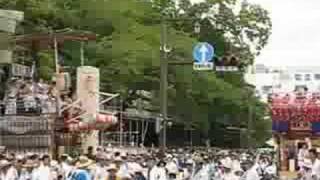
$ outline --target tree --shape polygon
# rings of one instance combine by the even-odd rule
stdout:
[[[0,8],[23,10],[26,18],[18,33],[26,33],[69,28],[92,31],[98,34],[98,42],[85,44],[86,65],[91,65],[99,67],[101,72],[101,84],[103,91],[115,92],[120,93],[125,100],[126,107],[134,106],[133,101],[139,98],[138,90],[145,90],[154,95],[149,100],[153,106],[149,111],[159,111],[159,99],[160,55],[159,49],[160,43],[160,27],[161,19],[165,15],[168,21],[169,36],[169,44],[174,50],[169,56],[170,60],[177,60],[192,61],[192,47],[199,41],[207,41],[215,46],[217,55],[221,56],[228,51],[232,51],[240,58],[243,68],[252,63],[254,58],[265,45],[269,37],[271,24],[267,12],[259,6],[243,3],[239,12],[235,12],[235,6],[236,0],[208,0],[203,3],[192,5],[186,0],[181,0],[177,7],[171,0],[138,1],[126,0],[117,1],[111,0],[98,0],[94,1],[76,0],[0,0]],[[169,85],[168,91],[169,99],[169,114],[175,117],[176,121],[185,122],[187,121],[202,129],[203,133],[209,136],[211,126],[222,120],[229,119],[227,125],[247,122],[245,115],[239,117],[238,114],[244,114],[250,105],[257,104],[257,99],[253,98],[249,101],[243,98],[248,92],[244,87],[243,71],[238,74],[219,74],[212,72],[194,72],[191,66],[171,66],[168,73]],[[79,67],[79,43],[66,43],[63,47],[67,66]],[[265,123],[259,120],[263,117],[265,106],[260,104],[255,107],[256,127],[262,129],[266,127]],[[199,19],[194,19],[196,13],[201,13],[203,17],[200,21],[202,30],[200,36],[196,36],[193,32],[193,23]],[[42,72],[46,72],[53,67],[49,63],[43,63]],[[259,139],[264,139],[266,134],[258,132]],[[50,61],[50,55],[41,55],[46,61]],[[220,128],[221,132],[226,132],[224,128]],[[50,75],[43,73],[44,76],[50,77]]]

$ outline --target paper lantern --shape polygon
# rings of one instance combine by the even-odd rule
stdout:
[[[98,114],[96,118],[97,123],[103,123],[112,124],[116,124],[117,122],[117,117],[113,115],[99,114]]]

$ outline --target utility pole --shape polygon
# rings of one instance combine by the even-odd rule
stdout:
[[[168,96],[167,98],[168,78],[168,64],[169,66],[168,57],[168,53],[172,52],[171,51],[171,48],[166,44],[168,43],[167,36],[168,33],[167,20],[166,18],[165,7],[162,12],[161,27],[161,42],[160,49],[161,53],[160,64],[161,73],[160,82],[160,113],[161,117],[160,120],[158,120],[156,129],[160,131],[159,141],[161,148],[165,149],[166,148],[167,128],[167,122],[168,118],[167,109],[167,102]],[[198,21],[195,25],[194,30],[196,34],[200,34],[200,24]],[[180,62],[176,63],[170,63],[170,65],[192,65],[192,63],[184,62]],[[196,13],[196,20],[200,19],[200,15]]]
[[[248,94],[248,120],[247,135],[248,136],[247,139],[248,147],[250,150],[252,146],[251,145],[252,126],[252,106],[249,99],[250,99],[250,94]]]
[[[160,65],[161,70],[160,85],[160,109],[161,117],[162,117],[159,123],[158,124],[160,131],[159,142],[162,148],[166,148],[166,130],[167,110],[167,92],[168,82],[167,78],[168,70],[168,54],[166,53],[170,52],[170,51],[167,46],[167,26],[165,18],[163,14],[162,18],[162,22],[161,27],[162,25],[161,32],[161,49],[160,47],[161,53]]]

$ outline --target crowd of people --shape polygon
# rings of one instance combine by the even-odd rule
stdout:
[[[6,91],[3,99],[2,114],[9,115],[21,114],[34,113],[43,113],[43,114],[56,112],[56,103],[55,99],[56,95],[56,86],[54,81],[51,83],[47,83],[40,79],[37,83],[31,79],[16,78],[12,78],[12,79],[8,81]]]
[[[139,152],[133,152],[119,149],[113,150],[101,148],[97,148],[95,154],[90,146],[86,154],[72,157],[66,154],[61,155],[58,160],[54,160],[48,155],[42,155],[29,153],[27,154],[10,154],[0,157],[0,180],[98,180],[259,180],[267,177],[271,179],[276,177],[276,166],[272,154],[268,153],[264,154],[260,154],[244,150],[230,151],[232,150],[204,149],[193,150],[187,149],[171,149],[164,152],[156,149],[151,149]]]

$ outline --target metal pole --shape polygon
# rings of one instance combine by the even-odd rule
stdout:
[[[58,54],[58,45],[56,37],[54,37],[54,54],[55,62],[56,76],[56,78],[59,73],[59,61],[58,57],[59,59]],[[60,93],[61,92],[57,91],[56,103],[56,107],[58,115],[59,116],[61,115],[60,108]],[[57,84],[56,85],[57,87]]]
[[[190,131],[190,145],[192,149],[193,146],[193,130],[191,126]]]
[[[159,137],[161,138],[159,142],[160,142],[162,148],[166,148],[166,130],[167,110],[167,88],[168,84],[167,80],[168,68],[168,59],[166,49],[167,51],[167,26],[164,16],[162,19],[161,39],[161,68],[160,87],[160,95],[161,101],[160,106],[162,118],[161,122],[162,128],[160,132],[161,132]]]
[[[132,131],[132,121],[130,118],[129,123],[129,144],[131,144],[133,140]]]
[[[250,103],[250,101],[248,101],[248,107],[249,105],[248,110],[248,125],[247,129],[248,131],[247,133],[248,137],[247,142],[248,140],[248,147],[250,150],[251,146],[251,132],[252,134],[251,130],[252,126],[251,128],[252,124],[252,107]],[[250,97],[249,95],[248,100]]]
[[[124,146],[123,145],[123,120],[122,116],[123,108],[123,103],[121,99],[120,101],[120,105],[121,103],[120,108],[120,147]]]
[[[80,52],[81,66],[84,66],[84,43],[85,42],[81,41]]]
[[[54,50],[55,64],[56,71],[57,75],[59,73],[59,69],[58,54],[58,49],[57,40],[55,36],[54,39]]]

